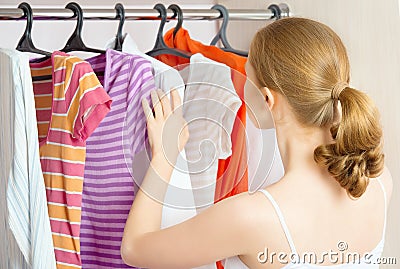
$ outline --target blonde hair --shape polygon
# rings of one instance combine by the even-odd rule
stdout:
[[[351,197],[358,198],[364,193],[368,185],[368,178],[379,176],[382,172],[384,164],[384,156],[382,152],[382,131],[379,120],[379,113],[372,101],[365,93],[349,87],[350,69],[347,53],[341,40],[334,31],[324,24],[309,19],[299,18],[286,18],[275,22],[259,30],[253,39],[250,49],[249,62],[254,67],[258,82],[262,85],[285,96],[298,121],[305,126],[331,127],[330,129],[334,143],[317,147],[314,151],[314,160],[319,164],[327,167],[328,171],[347,192]],[[335,123],[338,104],[339,99],[342,109],[342,116],[340,121]]]

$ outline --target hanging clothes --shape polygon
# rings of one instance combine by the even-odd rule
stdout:
[[[202,210],[214,203],[215,188],[218,169],[218,159],[227,159],[232,153],[231,134],[235,118],[238,110],[241,105],[241,101],[236,92],[232,82],[230,68],[223,64],[210,60],[199,53],[191,56],[190,63],[186,68],[181,70],[182,77],[186,83],[185,95],[183,105],[183,115],[188,124],[190,136],[185,148],[186,153],[189,163],[190,178],[194,188],[194,195],[197,209]]]
[[[185,150],[183,150],[178,157],[164,199],[162,211],[161,228],[163,229],[182,222],[196,215],[196,209],[193,192]],[[173,88],[177,90],[182,100],[184,100],[185,85],[180,73],[175,69],[143,53],[138,49],[136,44],[129,34],[125,34],[122,46],[122,51],[141,56],[147,59],[152,63],[156,86],[166,92]],[[143,179],[146,171],[143,167],[149,167],[149,159],[145,150],[134,156],[133,171],[134,176],[136,179]],[[192,269],[215,269],[217,265],[213,264],[197,267]],[[114,47],[115,38],[106,43],[108,48]]]
[[[196,215],[195,205],[192,186],[188,172],[188,165],[185,151],[181,151],[175,166],[177,168],[173,170],[164,200],[162,212],[161,228],[166,228],[184,221]],[[172,89],[176,89],[183,101],[185,86],[181,76],[177,70],[141,52],[138,48],[135,42],[129,34],[124,34],[123,38],[122,51],[131,54],[140,56],[150,61],[152,65],[152,70],[154,77],[155,86],[167,93]],[[146,151],[144,150],[135,155],[133,165],[133,174],[136,180],[143,179],[146,171],[143,167],[148,167],[150,163]],[[107,42],[106,48],[113,48],[115,44],[115,37]]]
[[[49,268],[56,268],[55,258],[50,226],[50,222],[47,208],[45,187],[39,157],[38,133],[36,124],[34,100],[31,76],[29,68],[29,56],[14,50],[0,49],[0,99],[2,112],[0,119],[1,130],[0,139],[0,146],[2,154],[2,169],[0,169],[0,177],[3,181],[0,188],[0,217],[2,221],[0,236],[2,247],[0,251],[0,268],[9,269],[17,269],[30,268],[34,269]]]
[[[201,53],[206,57],[215,61],[223,63],[232,68],[231,77],[238,95],[243,101],[242,106],[238,110],[231,136],[232,142],[232,155],[226,159],[220,159],[218,163],[218,169],[214,201],[217,202],[229,197],[248,190],[247,152],[246,147],[246,136],[245,132],[246,120],[246,110],[244,102],[244,87],[246,79],[244,68],[247,58],[239,56],[233,53],[226,52],[214,46],[205,45],[198,41],[192,40],[187,30],[180,28],[174,37],[173,33],[174,29],[169,30],[164,36],[164,40],[167,46],[187,51],[191,53]],[[171,66],[175,66],[187,63],[190,61],[184,58],[170,55],[160,55],[155,58]],[[217,269],[223,268],[221,262],[217,262]]]
[[[141,104],[142,98],[147,98],[150,102],[150,91],[155,89],[150,62],[141,57],[107,49],[106,53],[87,59],[96,73],[104,72],[104,76],[101,81],[106,91],[112,99],[111,110],[98,127],[88,139],[87,144],[85,171],[83,189],[81,235],[81,254],[83,268],[132,268],[123,262],[120,251],[124,228],[134,197],[134,181],[131,171],[133,156],[143,149],[146,139],[146,120]]]
[[[218,166],[217,184],[215,190],[215,203],[223,199],[248,190],[247,159],[245,131],[246,117],[246,112],[244,102],[238,111],[231,136],[232,142],[232,156],[226,159],[220,159]],[[244,66],[246,62],[247,58],[239,56],[233,53],[226,52],[214,46],[205,45],[197,41],[191,39],[187,30],[180,28],[174,39],[173,34],[173,29],[169,30],[164,37],[165,43],[170,47],[187,51],[191,53],[201,53],[206,57],[217,62],[223,63],[232,68],[231,77],[237,93],[240,98],[244,101],[244,86],[246,79]],[[188,59],[171,55],[161,55],[156,57],[167,64],[173,66],[188,63]]]
[[[46,189],[49,215],[57,264],[57,268],[81,268],[79,235],[81,216],[81,206],[85,157],[86,140],[110,110],[111,100],[104,90],[89,64],[75,56],[70,56],[62,52],[54,52],[49,59],[39,63],[30,63],[32,77],[41,76],[52,76],[51,80],[34,81],[33,88],[35,96],[36,112],[38,123],[41,167],[43,172]]]

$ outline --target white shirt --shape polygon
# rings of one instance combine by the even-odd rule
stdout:
[[[254,126],[250,118],[247,115],[246,120],[246,138],[247,156],[249,156],[248,163],[248,176],[249,192],[254,192],[262,188],[264,188],[280,180],[284,174],[284,169],[277,141],[275,128],[267,129],[260,129]]]
[[[193,188],[196,207],[201,211],[214,203],[215,188],[218,169],[218,160],[228,158],[232,153],[231,135],[237,112],[241,105],[241,101],[236,92],[231,77],[231,70],[227,65],[208,59],[199,53],[191,56],[190,61],[190,65],[180,72],[186,84],[183,109],[183,114],[185,119],[188,123],[189,133],[189,139],[185,149],[188,160],[191,180]]]
[[[29,59],[27,55],[14,50],[0,49],[0,93],[1,111],[0,126],[2,126],[0,133],[0,141],[2,157],[0,173],[2,181],[0,185],[0,217],[3,223],[0,227],[0,240],[3,245],[0,249],[0,268],[31,268],[35,269],[50,268],[56,268],[55,257],[47,206],[45,189],[39,156],[39,145],[34,96],[29,64]]]

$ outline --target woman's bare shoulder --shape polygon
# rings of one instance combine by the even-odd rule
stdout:
[[[274,212],[275,211],[270,201],[259,191],[254,191],[250,192],[245,192],[228,198],[219,203],[226,203],[225,210],[232,211],[229,213],[233,213],[239,216],[242,222],[242,225],[245,226],[247,231],[254,231],[256,235],[258,228],[262,223],[263,225],[268,224],[275,225],[276,220]]]

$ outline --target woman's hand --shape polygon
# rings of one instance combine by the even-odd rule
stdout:
[[[124,233],[121,245],[121,255],[125,263],[133,267],[146,268],[192,268],[211,263],[222,258],[242,254],[248,254],[250,246],[238,238],[237,234],[243,234],[249,231],[256,231],[260,221],[254,222],[256,216],[250,208],[250,201],[246,192],[220,202],[197,215],[183,222],[165,229],[160,229],[162,221],[163,204],[173,170],[171,164],[166,162],[170,158],[176,158],[177,154],[184,148],[189,136],[185,120],[183,119],[181,101],[175,89],[171,93],[171,101],[160,91],[151,93],[154,110],[154,114],[147,101],[143,100],[143,107],[147,120],[148,135],[153,154],[153,158],[140,187],[137,192],[124,228]],[[172,246],[170,242],[179,242]],[[255,237],[252,233],[251,238]]]
[[[173,89],[171,92],[171,102],[162,90],[152,91],[151,96],[154,112],[154,114],[146,98],[141,101],[146,118],[149,142],[151,147],[153,160],[157,156],[161,156],[174,165],[177,157],[179,153],[184,147],[188,141],[189,135],[187,124],[182,115],[182,101],[177,91]]]

